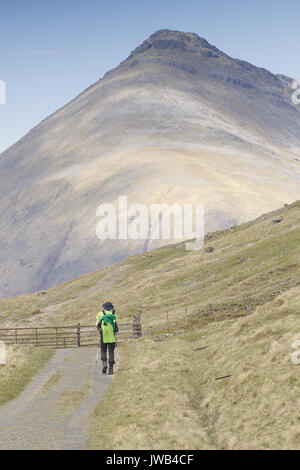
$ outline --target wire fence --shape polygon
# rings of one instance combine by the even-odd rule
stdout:
[[[183,307],[181,315],[178,314],[178,311],[166,311],[165,315],[165,319],[156,326],[152,325],[145,330],[145,334],[151,334],[154,330],[158,330],[162,329],[166,332],[171,333],[180,328],[186,328],[193,323],[203,320],[220,321],[225,319],[223,318],[236,318],[249,315],[260,305],[265,303],[266,299],[262,300],[262,298],[253,298],[243,294],[240,298],[233,299],[231,302],[215,304],[211,303],[205,305],[197,308],[197,306]],[[267,294],[268,300],[273,298],[282,293],[281,291],[274,291]]]

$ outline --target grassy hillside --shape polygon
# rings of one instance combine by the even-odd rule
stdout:
[[[190,329],[183,334],[167,336],[159,342],[150,337],[123,345],[121,351],[121,365],[112,385],[93,414],[90,430],[90,448],[129,449],[300,449],[300,366],[293,365],[291,358],[293,340],[300,339],[300,288],[297,287],[260,307],[249,317],[208,324],[200,329]],[[214,380],[229,375],[226,379]]]
[[[300,283],[300,201],[273,213],[261,217],[253,222],[221,232],[217,232],[206,238],[204,249],[199,251],[186,251],[183,244],[173,245],[132,257],[121,263],[75,279],[42,293],[25,295],[15,298],[0,301],[0,316],[1,324],[10,325],[75,324],[79,321],[83,324],[94,324],[96,314],[104,301],[109,299],[116,305],[120,319],[126,319],[137,313],[141,313],[145,329],[150,327],[154,330],[166,328],[166,310],[172,322],[177,322],[179,327],[185,323],[185,308],[194,321],[201,324],[214,318],[218,320],[233,318],[248,314],[245,303],[246,295],[248,308],[252,310]],[[278,224],[272,221],[280,216],[284,218]],[[213,252],[207,253],[206,248],[213,248]],[[211,303],[214,315],[209,314],[211,310]]]
[[[104,301],[109,300],[116,305],[120,319],[126,319],[137,313],[141,313],[145,335],[141,340],[128,342],[120,347],[120,369],[106,395],[91,417],[90,448],[226,448],[300,448],[300,418],[297,413],[299,405],[300,368],[291,362],[291,343],[300,337],[300,201],[261,217],[255,221],[207,236],[203,251],[187,252],[182,243],[132,257],[125,262],[76,279],[44,292],[0,301],[0,324],[12,325],[73,324],[93,324],[97,313]],[[166,314],[168,310],[172,336],[157,335],[167,332]],[[103,423],[110,423],[106,433],[109,438],[103,437]],[[214,380],[229,375],[226,379]]]
[[[6,356],[6,365],[0,364],[0,405],[1,405],[17,397],[24,389],[37,372],[40,370],[53,355],[55,351],[47,348],[23,347],[19,345],[15,345],[7,347]]]

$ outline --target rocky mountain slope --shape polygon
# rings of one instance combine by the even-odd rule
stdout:
[[[0,156],[0,242],[1,252],[0,296],[5,297],[46,288],[126,258],[133,254],[156,246],[149,241],[98,241],[95,232],[97,222],[96,209],[101,202],[115,203],[119,195],[127,195],[130,203],[204,203],[206,208],[206,230],[213,230],[249,220],[262,213],[299,198],[300,108],[291,103],[292,79],[276,75],[245,62],[231,58],[195,34],[164,30],[157,32],[134,50],[126,60],[64,107],[46,119]]]

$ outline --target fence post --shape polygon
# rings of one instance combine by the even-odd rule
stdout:
[[[80,322],[77,326],[77,347],[80,347]]]
[[[38,346],[38,330],[36,327],[35,331],[36,341],[36,346]]]
[[[15,329],[15,343],[18,344],[17,333],[17,329]]]
[[[168,311],[166,314],[168,329],[169,334],[170,332],[170,325]]]
[[[140,315],[134,315],[133,318],[133,336],[134,338],[138,338],[142,336],[142,330],[141,319]]]
[[[56,328],[56,348],[58,348],[58,328]]]
[[[210,313],[213,317],[216,322],[216,316],[215,316],[212,304],[209,304],[210,309]]]
[[[251,313],[251,309],[248,303],[247,297],[245,294],[243,297],[245,305],[246,310],[249,315]]]

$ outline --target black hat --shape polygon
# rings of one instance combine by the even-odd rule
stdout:
[[[111,302],[107,302],[103,304],[103,308],[104,310],[113,311],[114,309],[114,307],[112,303]]]

